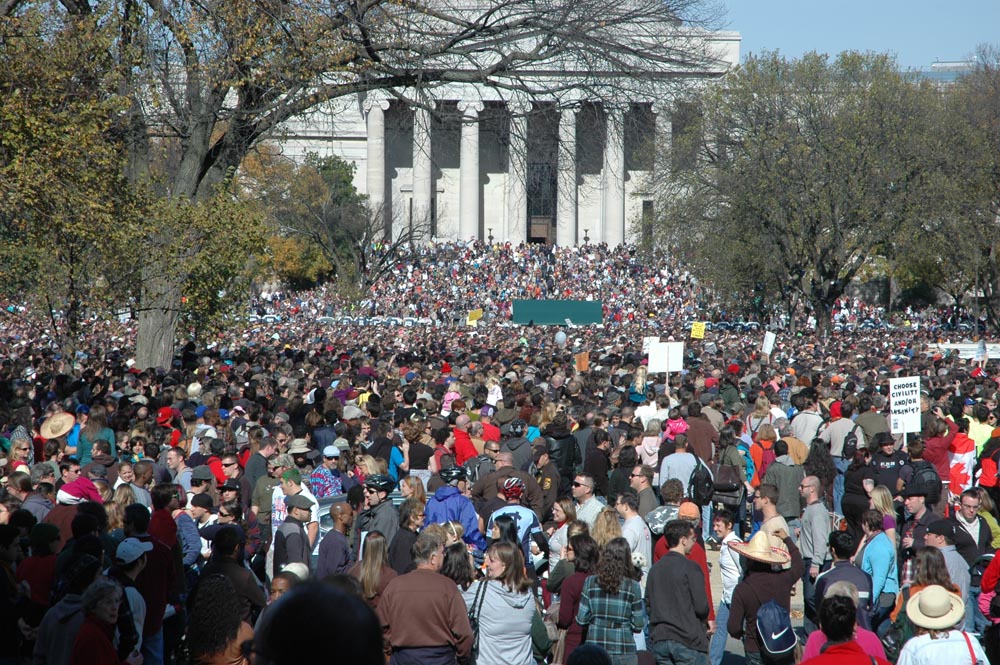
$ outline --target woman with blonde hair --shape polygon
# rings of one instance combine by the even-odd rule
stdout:
[[[600,511],[595,519],[591,534],[594,539],[602,549],[612,540],[622,536],[622,531],[620,522],[616,511],[613,508],[607,507]]]
[[[870,495],[870,507],[879,511],[883,516],[883,530],[891,542],[896,543],[896,530],[897,526],[896,513],[890,489],[882,485],[875,486]]]
[[[427,500],[426,493],[423,482],[420,478],[413,476],[406,476],[399,482],[399,489],[401,496],[405,499],[414,498],[419,501],[421,505],[426,505]]]
[[[763,424],[773,425],[773,417],[770,402],[766,395],[762,394],[755,399],[753,411],[745,418],[746,431],[753,439],[758,432]]]
[[[113,501],[123,509],[129,505],[136,503],[136,498],[132,487],[129,483],[128,484],[120,485],[114,490]]]
[[[364,600],[373,610],[377,609],[378,601],[389,582],[398,575],[389,564],[388,557],[389,544],[382,533],[378,531],[370,531],[364,541],[362,559],[347,572],[360,581]]]

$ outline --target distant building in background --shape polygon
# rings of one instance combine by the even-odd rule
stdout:
[[[918,79],[930,81],[939,85],[944,86],[952,84],[963,76],[972,72],[975,67],[975,62],[971,61],[939,61],[931,64],[930,69],[922,69],[915,72]]]
[[[573,89],[574,73],[545,71],[545,77],[564,77],[565,88],[551,84],[559,99],[527,99],[507,90],[470,84],[455,84],[431,90],[425,103],[415,107],[390,94],[378,92],[332,101],[285,125],[276,140],[285,155],[297,160],[311,152],[323,156],[335,155],[356,165],[354,186],[367,197],[390,237],[400,238],[420,224],[427,230],[421,235],[438,240],[480,240],[551,243],[566,245],[607,242],[610,246],[637,240],[653,217],[653,193],[642,191],[652,169],[654,146],[667,144],[684,125],[684,109],[675,102],[681,80],[696,85],[718,79],[739,63],[741,35],[733,31],[707,32],[704,39],[713,54],[706,64],[667,71],[647,69],[663,88],[642,99],[621,98],[612,106],[593,101]]]

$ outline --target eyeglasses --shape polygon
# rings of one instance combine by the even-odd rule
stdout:
[[[364,491],[367,494],[376,494],[377,490],[373,488],[365,488]]]
[[[220,511],[218,514],[219,517],[232,517],[232,514],[228,513],[225,513]]]
[[[637,474],[633,473],[629,475],[629,479],[630,478],[644,477],[644,474],[638,473],[640,474]]]
[[[233,462],[229,463],[223,463],[222,465],[223,467],[227,467],[236,466],[237,464],[236,462]]]
[[[591,487],[590,486],[584,483],[582,483],[574,481],[572,484],[573,487],[584,487],[589,489]]]
[[[974,509],[978,510],[980,508],[980,504],[971,505],[963,503],[962,508]]]
[[[487,451],[490,452],[498,453],[500,452],[500,448],[486,448]]]

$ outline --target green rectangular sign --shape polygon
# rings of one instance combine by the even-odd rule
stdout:
[[[514,323],[526,325],[532,322],[537,325],[565,325],[568,319],[574,325],[586,325],[603,323],[602,301],[566,300],[514,300],[512,319]]]

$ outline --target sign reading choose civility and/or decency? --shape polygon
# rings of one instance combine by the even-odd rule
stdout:
[[[905,378],[890,379],[889,386],[890,420],[890,429],[893,434],[898,434],[921,431],[920,394],[920,377],[903,377]]]

